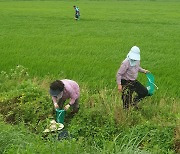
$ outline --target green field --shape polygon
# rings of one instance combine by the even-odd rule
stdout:
[[[79,117],[85,114],[84,118],[90,118],[92,112],[97,110],[90,111],[85,104],[91,101],[90,97],[98,103],[102,101],[101,94],[107,99],[104,103],[110,103],[108,111],[113,108],[113,113],[116,113],[115,104],[121,105],[120,98],[116,92],[117,87],[116,80],[116,73],[122,61],[126,56],[132,46],[137,45],[141,51],[141,66],[150,71],[155,75],[155,81],[159,88],[152,97],[145,99],[141,105],[144,110],[140,114],[135,112],[135,119],[134,124],[139,130],[144,129],[138,126],[147,122],[148,128],[154,130],[147,121],[159,127],[173,126],[180,130],[179,125],[179,114],[178,112],[180,100],[180,88],[179,84],[180,74],[180,54],[179,50],[180,34],[180,1],[176,0],[145,0],[135,1],[131,0],[123,1],[110,0],[102,1],[81,0],[77,1],[51,1],[10,1],[0,0],[0,72],[5,71],[8,73],[18,65],[21,65],[28,69],[31,79],[37,78],[42,81],[48,78],[55,79],[61,79],[66,78],[76,80],[82,88],[82,100],[84,104],[84,109],[87,109],[88,113],[81,112]],[[81,13],[80,21],[74,21],[74,14],[73,5],[79,6]],[[4,82],[2,77],[0,81],[1,86],[0,103],[5,99],[4,92],[11,92],[11,88],[3,90]],[[144,143],[145,150],[152,149],[152,153],[158,153],[157,149],[161,149],[161,145],[151,147],[148,143]],[[111,153],[107,149],[101,150],[95,147],[86,151],[92,151],[98,153]],[[173,148],[163,146],[161,153],[171,153]],[[82,146],[79,151],[74,142],[70,144],[76,149],[74,153],[85,153]],[[140,73],[138,79],[144,84],[146,84],[146,76]],[[16,79],[12,85],[12,79],[6,80],[9,85],[17,86],[20,81],[16,83]],[[78,115],[76,121],[72,121],[72,127],[68,127],[70,130],[76,128]],[[48,87],[46,83],[43,95],[47,97]],[[9,97],[16,97],[11,93],[7,95],[7,99],[13,100]],[[165,138],[170,137],[166,133],[170,130],[164,130]],[[95,126],[99,129],[106,130],[106,127]],[[154,140],[158,142],[161,138],[161,135]],[[124,117],[120,123],[121,124],[126,121]],[[85,125],[89,124],[82,120],[81,122]],[[171,140],[179,140],[179,136]],[[99,106],[103,110],[102,102]],[[62,146],[68,147],[65,142]],[[124,124],[124,128],[130,126]],[[50,102],[50,97],[46,99]],[[129,116],[129,120],[134,117]],[[118,153],[113,149],[113,153]],[[94,135],[95,137],[100,138],[99,136]],[[157,144],[155,142],[150,144]],[[94,129],[94,132],[98,130]],[[108,130],[112,134],[114,133]],[[119,133],[115,133],[115,136]]]
[[[100,85],[107,86],[112,88],[116,86],[115,77],[118,68],[132,46],[136,45],[140,47],[142,60],[141,65],[152,72],[156,78],[156,82],[160,89],[159,93],[165,93],[174,97],[178,97],[180,89],[177,83],[180,76],[178,69],[180,65],[179,59],[180,55],[179,51],[180,31],[179,27],[180,23],[179,19],[180,15],[180,3],[176,2],[169,2],[143,1],[139,2],[133,1],[80,1],[76,2],[81,11],[81,20],[77,22],[73,20],[74,16],[74,11],[72,6],[76,3],[72,1],[19,1],[11,2],[0,2],[0,38],[1,70],[8,70],[19,64],[29,69],[30,75],[37,76],[53,75],[59,78],[69,78],[88,84]]]

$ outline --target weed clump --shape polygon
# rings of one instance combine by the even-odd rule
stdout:
[[[43,123],[45,123],[47,117],[51,115],[52,108],[51,106],[50,99],[46,91],[39,86],[36,82],[29,78],[29,76],[26,69],[25,68],[21,66],[17,66],[15,69],[11,69],[10,73],[2,72],[0,74],[1,87],[0,90],[0,113],[4,116],[4,120],[9,123],[13,124],[17,124],[21,122],[25,123],[31,129],[37,132],[41,131],[42,129]]]

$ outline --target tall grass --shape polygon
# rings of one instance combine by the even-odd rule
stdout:
[[[167,98],[163,98],[160,102],[154,101],[149,98],[141,102],[140,107],[143,108],[137,111],[132,108],[128,111],[122,110],[122,102],[115,89],[113,90],[105,89],[93,94],[89,93],[88,87],[82,86],[81,97],[80,110],[71,121],[68,122],[68,115],[65,119],[65,130],[69,131],[73,139],[62,143],[58,143],[57,138],[57,134],[51,135],[44,141],[40,143],[41,136],[45,136],[41,132],[47,127],[48,123],[54,116],[51,109],[52,105],[47,93],[49,80],[31,79],[25,69],[21,66],[18,66],[10,71],[12,73],[0,72],[0,79],[2,87],[0,89],[0,114],[2,114],[2,118],[0,120],[2,126],[3,126],[0,132],[2,137],[2,151],[9,153],[16,151],[22,153],[34,153],[35,149],[40,153],[47,152],[45,153],[56,152],[61,148],[62,151],[66,153],[71,152],[70,147],[72,147],[74,153],[82,152],[83,154],[87,150],[89,154],[94,152],[103,153],[128,153],[154,152],[163,153],[166,151],[174,151],[174,146],[179,143],[178,135],[179,127],[178,125],[179,119],[177,119],[179,113],[179,109],[177,99],[170,103],[165,103],[171,101]],[[4,122],[17,125],[11,126],[5,125]],[[19,129],[26,130],[25,133],[19,133]],[[35,133],[28,136],[24,135],[27,132]],[[51,145],[53,149],[47,149],[47,145]],[[50,142],[45,142],[50,138]],[[38,148],[36,147],[40,144],[42,145]],[[83,149],[84,146],[88,148]]]
[[[56,153],[73,154],[82,153],[91,154],[95,153],[99,154],[112,153],[137,153],[146,154],[150,153],[144,150],[141,150],[136,147],[139,144],[133,139],[129,140],[129,144],[116,145],[116,140],[112,141],[107,141],[102,144],[104,144],[104,148],[102,149],[95,145],[90,147],[81,141],[83,140],[74,140],[76,139],[59,141],[53,136],[49,136],[48,140],[44,140],[39,136],[32,134],[25,129],[23,125],[17,127],[17,126],[12,127],[1,122],[1,129],[0,136],[1,134],[0,142],[1,140],[0,148],[0,152],[5,154],[18,153],[28,154],[37,153],[43,154],[45,153],[49,154]]]

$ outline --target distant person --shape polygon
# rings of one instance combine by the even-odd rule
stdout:
[[[50,86],[50,91],[49,91],[52,98],[52,101],[55,109],[61,109],[68,110],[70,107],[72,110],[72,112],[70,113],[74,114],[78,112],[79,108],[79,104],[80,90],[79,86],[75,81],[66,79],[62,79],[64,80],[57,80],[51,83]],[[71,99],[70,100],[65,106],[64,105],[66,101],[67,99]],[[64,108],[62,107],[64,106]]]
[[[140,67],[140,50],[137,46],[133,46],[130,50],[127,56],[127,57],[122,63],[117,73],[116,78],[117,78],[118,90],[120,92],[122,92],[122,96],[123,106],[124,109],[128,109],[131,106],[135,106],[133,107],[138,108],[137,105],[138,102],[145,97],[148,96],[148,91],[146,87],[145,87],[137,80],[138,72],[147,73],[150,71],[144,69]],[[136,92],[137,96],[136,96],[133,98],[132,99],[133,92]]]
[[[79,20],[80,18],[80,11],[78,7],[77,6],[73,6],[75,10],[75,20]]]

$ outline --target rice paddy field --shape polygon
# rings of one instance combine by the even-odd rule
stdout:
[[[106,95],[107,103],[111,104],[110,108],[114,107],[113,111],[116,117],[120,115],[115,109],[117,104],[122,105],[122,102],[117,101],[121,98],[117,92],[116,73],[121,63],[126,57],[131,47],[135,45],[139,47],[141,51],[141,66],[154,74],[156,84],[159,88],[152,97],[146,99],[143,103],[145,109],[139,117],[135,112],[136,119],[140,118],[144,122],[152,119],[151,115],[155,109],[155,116],[156,120],[152,120],[155,125],[161,122],[161,127],[174,126],[177,135],[166,142],[160,139],[169,137],[168,130],[163,131],[162,135],[151,145],[162,142],[162,146],[147,146],[146,151],[140,151],[127,148],[123,153],[148,153],[148,147],[152,153],[178,153],[180,148],[180,115],[179,111],[180,99],[180,26],[180,0],[117,0],[102,0],[97,1],[89,0],[65,0],[33,1],[0,0],[0,72],[5,71],[8,73],[18,65],[26,67],[31,78],[37,78],[41,81],[46,78],[57,79],[61,79],[65,78],[77,81],[81,87],[86,87],[82,92],[82,100],[85,102],[90,102],[89,98],[94,98],[97,102],[102,101],[99,97],[98,93]],[[42,143],[42,150],[38,153],[58,153],[57,147],[64,149],[64,154],[69,152],[65,150],[70,146],[74,148],[70,153],[119,153],[117,144],[114,150],[114,141],[112,145],[104,141],[104,148],[95,146],[85,149],[83,146],[77,147],[75,141],[62,143],[54,146],[52,140],[50,146],[56,150],[47,151],[46,144]],[[27,151],[23,151],[20,147],[20,153],[35,153],[36,145],[42,141],[33,142],[27,135],[27,138],[34,146],[28,150],[28,146],[24,143]],[[74,13],[73,4],[79,7],[81,15],[79,21],[74,20]],[[138,80],[146,85],[146,78],[144,74],[139,74]],[[0,104],[4,98],[3,79],[1,79],[1,95]],[[74,119],[69,130],[77,129],[78,124]],[[18,147],[13,147],[0,152],[5,152],[10,153]],[[3,129],[7,130],[15,129],[3,124]],[[166,148],[167,143],[175,141],[177,142]],[[85,115],[84,119],[89,118],[90,109]],[[5,145],[9,138],[4,137],[2,140]],[[140,150],[148,145],[148,141],[141,146]],[[106,91],[114,91],[110,97]],[[125,113],[122,113],[123,119],[125,123]],[[84,141],[81,137],[78,142],[82,142]],[[43,90],[48,92],[48,86]],[[153,103],[159,103],[157,104],[153,108]],[[88,124],[84,121],[80,121],[86,125]],[[142,127],[137,127],[140,132]],[[101,130],[107,130],[103,126]],[[127,142],[131,145],[131,139]],[[80,113],[81,118],[84,113]],[[134,123],[133,126],[139,126]],[[95,137],[100,138],[97,134]],[[164,148],[165,150],[157,151]],[[126,124],[123,128],[127,128]],[[162,136],[167,133],[167,136]],[[104,106],[97,106],[102,108]],[[150,128],[151,124],[147,126]]]
[[[0,38],[1,70],[8,70],[19,64],[29,69],[30,75],[37,76],[53,75],[62,78],[70,78],[86,84],[90,84],[107,86],[112,88],[116,86],[115,77],[117,71],[122,61],[126,56],[132,46],[136,45],[140,47],[141,53],[141,66],[149,70],[155,75],[157,84],[160,90],[158,93],[165,93],[174,97],[179,97],[179,91],[178,80],[180,77],[179,68],[180,64],[179,59],[179,38],[180,30],[179,25],[180,9],[180,5],[178,1],[112,1],[22,1],[0,1],[0,18],[1,22],[0,29]],[[81,12],[81,20],[77,22],[74,19],[74,14],[73,5],[78,5]]]

